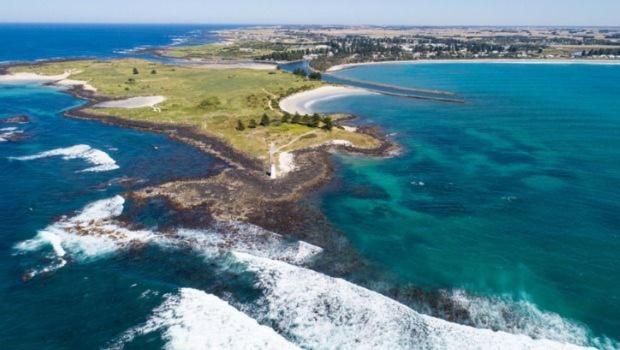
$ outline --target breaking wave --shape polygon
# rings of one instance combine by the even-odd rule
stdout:
[[[14,159],[24,161],[34,160],[44,158],[60,156],[65,160],[77,159],[81,159],[93,165],[92,167],[82,170],[81,172],[102,172],[114,170],[119,168],[114,159],[105,152],[83,144],[70,147],[51,150],[28,156],[12,157]]]
[[[191,247],[208,255],[213,253],[233,251],[250,253],[254,255],[282,261],[297,265],[308,264],[313,257],[322,252],[322,248],[302,241],[288,241],[280,235],[257,226],[240,222],[220,223],[215,229],[205,230],[190,230],[182,229],[177,232],[178,237],[186,242]]]
[[[0,142],[4,142],[8,141],[14,137],[16,135],[23,134],[23,132],[19,130],[15,127],[3,127],[5,128],[0,128]]]
[[[38,232],[36,236],[14,246],[19,252],[47,250],[55,259],[47,267],[29,272],[31,278],[42,272],[50,272],[65,266],[70,260],[85,261],[112,254],[135,244],[151,244],[174,249],[188,249],[209,259],[225,253],[255,275],[255,287],[263,292],[258,301],[247,304],[233,304],[256,320],[251,319],[225,302],[203,292],[184,288],[178,295],[169,296],[144,325],[127,330],[112,347],[120,347],[137,336],[160,330],[171,349],[210,346],[228,348],[248,347],[257,348],[292,348],[294,344],[303,348],[374,349],[569,349],[588,345],[609,349],[616,348],[618,344],[604,338],[590,340],[587,328],[573,324],[555,314],[541,311],[531,304],[524,302],[518,305],[523,314],[515,313],[515,302],[469,296],[461,291],[452,292],[448,296],[457,306],[468,311],[473,327],[450,322],[422,314],[392,299],[344,280],[330,277],[304,267],[323,249],[301,241],[290,241],[279,235],[256,226],[237,222],[216,224],[213,228],[202,230],[179,229],[171,232],[130,229],[116,219],[123,212],[125,200],[121,195],[90,203],[74,216],[64,217]],[[213,333],[213,324],[232,322],[235,326],[217,328],[220,332]],[[238,334],[261,334],[248,340]],[[234,343],[260,341],[259,343]]]
[[[456,290],[449,292],[444,292],[446,297],[453,303],[455,307],[467,311],[469,322],[474,326],[480,328],[496,329],[516,334],[524,334],[537,339],[541,338],[582,345],[590,345],[603,349],[620,349],[620,344],[606,337],[600,337],[592,338],[587,327],[583,325],[569,321],[555,313],[541,310],[534,304],[525,300],[516,300],[506,297],[485,297],[473,296],[461,290]]]
[[[214,296],[195,289],[183,288],[175,295],[168,295],[162,305],[156,308],[144,324],[130,329],[123,333],[109,348],[114,349],[121,349],[124,345],[133,341],[136,337],[154,332],[162,332],[162,337],[166,344],[165,349],[180,349],[184,350],[199,349],[300,349],[270,328],[259,324],[254,320],[224,301]]]
[[[303,348],[338,349],[539,349],[570,349],[579,347],[574,345],[545,339],[533,339],[527,336],[470,327],[449,322],[419,313],[389,298],[341,279],[330,277],[308,269],[243,253],[234,255],[258,276],[257,286],[265,293],[252,314],[263,324],[270,324],[275,329],[281,330],[286,337]]]
[[[306,264],[313,257],[321,252],[322,248],[303,242],[285,240],[282,236],[254,225],[241,223],[231,223],[221,224],[212,229],[200,230],[181,229],[171,232],[159,232],[151,230],[137,230],[128,228],[121,222],[115,219],[123,212],[125,200],[121,195],[87,204],[76,216],[62,218],[39,232],[34,238],[18,243],[14,248],[21,252],[36,251],[51,247],[53,263],[46,267],[28,272],[26,277],[31,278],[43,272],[51,272],[66,265],[68,256],[75,260],[85,261],[108,255],[130,247],[134,245],[151,243],[168,248],[188,248],[202,255],[209,257],[228,252],[233,250],[281,260],[294,264]]]

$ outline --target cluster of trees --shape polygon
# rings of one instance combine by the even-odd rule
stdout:
[[[322,76],[320,72],[316,71],[313,71],[308,74],[306,72],[303,68],[298,68],[293,71],[293,74],[300,76],[309,78],[311,80],[321,80]]]
[[[271,120],[267,114],[263,114],[258,124],[255,119],[250,119],[247,125],[247,128],[253,129],[259,126],[265,127],[275,122],[305,125],[309,127],[316,128],[320,127],[325,130],[330,131],[334,128],[334,122],[330,116],[326,116],[322,117],[316,113],[312,115],[301,115],[297,113],[293,115],[285,112],[280,120]],[[241,131],[245,130],[246,127],[242,120],[237,120],[236,130]]]

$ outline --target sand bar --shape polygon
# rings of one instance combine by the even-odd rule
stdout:
[[[358,95],[370,95],[375,93],[365,89],[340,86],[323,86],[323,87],[294,94],[280,101],[279,105],[282,110],[292,114],[298,113],[304,115],[313,113],[311,106],[315,104],[315,103],[336,98]]]

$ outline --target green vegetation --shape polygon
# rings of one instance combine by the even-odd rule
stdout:
[[[291,117],[279,110],[277,101],[293,93],[318,87],[324,84],[281,71],[270,74],[266,71],[243,69],[208,69],[168,66],[141,60],[125,59],[106,61],[93,61],[89,60],[54,62],[30,66],[14,66],[9,69],[13,72],[31,72],[50,75],[71,71],[71,79],[83,80],[97,88],[99,94],[116,98],[161,95],[166,97],[166,101],[158,105],[158,110],[149,107],[133,109],[88,109],[90,113],[103,116],[112,115],[127,119],[163,124],[192,126],[197,132],[221,139],[236,149],[256,158],[265,159],[269,145],[272,141],[278,147],[285,146],[289,151],[330,141],[336,139],[349,141],[361,147],[372,147],[378,143],[374,138],[336,128],[329,132],[323,118],[323,129],[309,127],[312,118],[296,115]],[[135,70],[139,72],[151,72],[156,69],[157,74],[133,74]],[[310,133],[317,134],[314,138],[299,138]],[[256,120],[260,120],[262,126],[258,127]]]
[[[194,58],[220,60],[237,60],[246,59],[244,60],[258,59],[264,56],[272,54],[277,48],[273,44],[257,42],[240,42],[232,44],[211,44],[191,46],[176,47],[160,51],[160,54],[170,57],[191,59]]]

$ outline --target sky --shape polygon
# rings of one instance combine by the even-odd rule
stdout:
[[[0,22],[121,23],[192,23],[215,24],[227,23],[234,24],[333,24],[406,25],[564,25],[587,26],[620,26],[620,0],[330,0],[182,0],[0,0]]]

